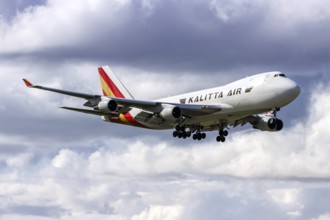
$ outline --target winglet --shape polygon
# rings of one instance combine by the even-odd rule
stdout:
[[[33,87],[33,84],[26,79],[23,79],[24,82],[27,87]]]

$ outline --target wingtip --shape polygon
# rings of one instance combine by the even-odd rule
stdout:
[[[33,84],[29,81],[28,80],[23,78],[23,80],[26,86],[29,87],[33,87]]]

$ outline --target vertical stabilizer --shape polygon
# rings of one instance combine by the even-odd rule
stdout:
[[[118,78],[111,70],[108,66],[102,66],[104,67],[99,67],[98,70],[100,76],[100,80],[104,96],[116,97],[121,98],[134,99],[133,97],[122,83]]]

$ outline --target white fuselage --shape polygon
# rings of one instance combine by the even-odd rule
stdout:
[[[290,103],[298,96],[300,89],[298,85],[293,81],[280,72],[268,72],[247,77],[223,86],[198,91],[170,97],[157,100],[156,101],[175,103],[192,104],[218,105],[225,106],[221,111],[210,115],[188,118],[185,120],[185,124],[199,124],[203,126],[208,126],[221,123],[219,122],[232,122],[253,114],[257,114],[269,111],[275,108],[280,108]],[[159,129],[166,129],[171,128],[174,126],[169,124],[150,123],[143,121],[138,121],[142,124],[150,128]],[[132,116],[137,115],[140,111],[135,111]]]

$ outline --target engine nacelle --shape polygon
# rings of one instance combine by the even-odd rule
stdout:
[[[115,100],[109,99],[111,100],[102,100],[102,101],[98,103],[97,109],[102,112],[109,113],[116,112],[118,109],[118,104]]]
[[[172,105],[164,104],[162,105],[163,109],[160,113],[160,116],[164,119],[168,121],[174,122],[182,116],[182,112],[180,108],[176,106]]]
[[[253,127],[253,128],[258,129],[262,131],[278,131],[282,130],[283,126],[283,124],[282,120],[271,117],[261,117],[258,123],[254,124]]]

